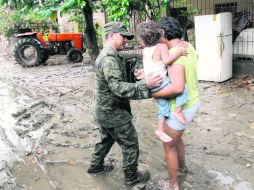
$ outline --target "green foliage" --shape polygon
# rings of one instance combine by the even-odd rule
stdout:
[[[50,18],[54,12],[56,12],[57,8],[56,6],[52,6],[52,4],[45,6],[41,5],[43,4],[39,4],[39,1],[23,0],[18,3],[14,0],[0,0],[0,18],[1,16],[0,25],[0,34],[4,35],[5,37],[9,37],[14,35],[18,33],[20,28],[21,29],[28,28],[33,29],[36,31],[48,30],[51,29],[56,30],[57,27],[56,23],[50,21],[49,17]],[[53,3],[57,1],[56,0],[52,0],[49,2]]]
[[[187,7],[187,10],[185,11],[182,10],[181,12],[181,16],[192,16],[197,14],[198,13],[198,9],[194,8],[190,8],[192,7],[190,3],[187,2],[187,0],[179,0],[175,2],[175,7]]]
[[[42,27],[41,22],[45,20],[47,24],[46,27],[53,27],[57,26],[53,23],[49,23],[51,15],[59,10],[63,13],[64,12],[70,13],[71,16],[70,21],[77,21],[80,27],[81,26],[85,27],[85,23],[87,23],[86,30],[88,45],[91,49],[92,55],[93,58],[97,56],[99,51],[98,50],[97,42],[92,23],[93,23],[93,17],[92,13],[94,9],[93,2],[92,0],[0,0],[0,8],[8,8],[13,11],[7,14],[1,12],[0,14],[1,18],[7,17],[19,11],[23,8],[25,11],[19,15],[18,15],[13,19],[7,21],[9,22],[0,21],[0,33],[8,37],[15,34],[20,27],[23,27],[23,21],[27,28],[31,23],[35,23],[31,26],[35,26]],[[13,21],[11,25],[7,23]],[[47,25],[50,24],[50,26]]]
[[[108,20],[111,21],[120,21],[124,23],[124,24],[128,26],[129,24],[129,20],[130,18],[128,14],[129,1],[127,0],[120,0],[122,1],[116,0],[101,0],[100,2],[103,7],[105,8],[105,12]]]
[[[184,11],[182,9],[181,14],[181,16],[192,16],[197,14],[198,13],[198,9],[194,8]]]
[[[24,9],[24,8],[33,6],[34,2],[33,0],[0,0],[0,5],[7,7],[13,10],[15,9],[16,10]]]
[[[70,15],[68,21],[70,22],[79,23],[78,28],[79,26],[79,31],[82,32],[84,32],[85,26],[85,19],[81,11],[79,10],[80,11],[76,10],[78,11],[73,11]]]
[[[20,11],[16,10],[15,10],[8,12],[2,11],[0,10],[1,11],[0,16],[2,18],[0,21],[0,34],[1,34],[6,37],[10,37],[13,36],[18,33],[20,29],[24,29],[29,28],[38,32],[46,30],[47,31],[50,29],[56,30],[58,28],[57,27],[56,23],[52,22],[51,22],[47,19],[36,17],[30,13],[30,14],[23,15],[25,14],[20,14]]]
[[[79,23],[80,25],[84,25],[84,16],[82,12],[82,8],[86,7],[86,1],[82,0],[20,0],[0,0],[0,6],[3,5],[13,10],[24,10],[20,15],[20,22],[18,18],[12,19],[18,23],[14,26],[19,25],[24,25],[23,21],[30,23],[47,22],[54,12],[61,9],[61,12],[65,12],[70,13],[70,21],[74,21]],[[147,18],[151,20],[156,20],[160,18],[161,8],[169,4],[170,0],[113,0],[100,0],[99,4],[104,10],[107,17],[108,21],[121,21],[127,26],[129,25],[129,21],[134,11],[138,12],[140,18]],[[95,7],[92,3],[92,9],[95,10],[99,6]],[[178,0],[181,1],[187,1],[185,0]]]
[[[19,29],[30,28],[33,22],[31,18],[29,16],[25,16],[30,13],[25,13],[27,12],[26,9],[16,10],[11,10],[9,9],[5,6],[1,7],[0,8],[0,18],[1,16],[0,25],[0,32],[3,36],[8,37],[12,36],[20,31],[19,30]]]
[[[81,0],[64,0],[61,5],[60,8],[61,14],[64,13],[68,13],[70,14],[69,18],[69,22],[74,22],[79,23],[79,31],[81,31],[83,32],[85,28],[85,20],[84,16],[82,12],[82,8],[86,5],[85,1]]]
[[[167,6],[169,5],[170,1],[170,0],[148,0],[144,1],[140,1],[140,3],[138,9],[134,6],[134,10],[139,11],[141,18],[148,18],[149,20],[153,20],[155,21],[159,19],[160,19],[161,15],[161,11]],[[131,4],[135,4],[137,0],[130,0]]]
[[[70,12],[72,10],[77,8],[78,7],[77,0],[67,0],[69,1],[65,0],[61,6],[60,7],[61,13],[66,12]]]
[[[147,18],[151,20],[157,20],[160,18],[161,10],[170,3],[170,0],[161,0],[163,1],[157,0],[121,0],[123,1],[115,0],[100,0],[101,5],[104,9],[106,14],[109,21],[120,21],[127,25],[129,24],[129,20],[132,16],[133,12],[138,12],[140,18]]]
[[[17,11],[10,14],[10,10],[7,10],[6,7],[1,7],[0,10],[0,18],[1,16],[0,25],[0,33],[5,36],[8,37],[12,36],[15,33],[17,33],[18,29],[16,26],[26,24],[24,23],[23,22],[22,15],[17,12]]]

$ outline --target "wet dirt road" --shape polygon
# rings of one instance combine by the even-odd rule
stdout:
[[[122,159],[120,147],[115,144],[107,159],[115,164],[115,170],[109,174],[90,175],[85,172],[88,166],[94,144],[98,139],[98,126],[93,122],[92,113],[92,100],[94,89],[94,74],[92,65],[86,64],[77,64],[73,65],[65,63],[65,58],[60,56],[50,58],[48,66],[41,66],[33,68],[23,68],[19,65],[14,64],[14,60],[0,58],[1,63],[0,68],[0,151],[0,189],[29,190],[49,190],[53,189],[70,190],[126,190],[123,184]],[[253,91],[247,91],[243,88],[237,88],[239,80],[231,80],[222,84],[206,82],[199,82],[201,101],[201,110],[198,116],[185,131],[184,138],[186,145],[186,161],[190,170],[189,174],[179,176],[182,189],[191,190],[254,190],[254,96]],[[146,190],[156,190],[161,189],[160,184],[167,180],[166,166],[164,160],[163,149],[159,140],[155,138],[154,131],[156,123],[156,106],[153,100],[132,101],[132,107],[134,116],[133,120],[139,135],[140,147],[140,166],[150,168],[151,178],[146,186]]]

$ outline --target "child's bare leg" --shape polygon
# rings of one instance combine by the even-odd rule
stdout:
[[[182,107],[177,107],[173,113],[173,114],[181,123],[186,124],[187,124],[187,121],[182,111]]]
[[[158,136],[162,142],[168,142],[172,140],[172,138],[165,133],[163,129],[164,124],[165,122],[165,118],[162,119],[161,120],[160,118],[158,127],[155,132],[156,136]]]

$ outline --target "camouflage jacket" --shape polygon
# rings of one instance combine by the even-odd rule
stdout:
[[[115,50],[109,46],[105,46],[97,58],[95,63],[96,81],[95,107],[94,113],[95,119],[101,126],[109,128],[116,127],[120,126],[129,122],[132,118],[130,103],[130,99],[145,99],[151,97],[150,93],[145,82],[141,80],[136,83],[129,83],[127,80],[127,75],[126,66],[123,57]]]

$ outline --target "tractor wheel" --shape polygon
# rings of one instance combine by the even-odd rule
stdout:
[[[47,60],[45,58],[46,54],[45,50],[40,42],[34,38],[23,38],[16,42],[14,51],[14,55],[16,62],[20,64],[25,67],[28,67],[37,66],[41,64]]]
[[[73,48],[68,51],[66,57],[67,55],[67,59],[70,63],[71,62],[75,63],[82,62],[83,58],[81,51],[77,50]]]

